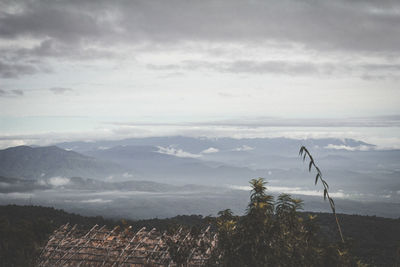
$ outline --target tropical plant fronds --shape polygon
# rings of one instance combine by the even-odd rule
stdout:
[[[216,221],[216,227],[218,235],[218,242],[208,262],[208,266],[249,266],[275,266],[279,267],[300,266],[362,266],[349,252],[348,243],[326,243],[320,232],[314,216],[300,213],[303,203],[300,199],[293,198],[288,194],[280,194],[276,199],[267,193],[266,181],[261,178],[250,180],[252,189],[247,211],[244,216],[234,216],[230,210],[221,211]]]

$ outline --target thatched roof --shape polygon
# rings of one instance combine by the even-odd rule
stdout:
[[[101,227],[96,225],[87,232],[80,231],[77,226],[71,226],[67,223],[55,231],[44,248],[40,256],[38,266],[177,266],[170,255],[171,247],[180,258],[188,266],[202,266],[209,257],[216,241],[216,236],[209,232],[209,227],[194,237],[190,232],[180,229],[173,235],[162,234],[155,229],[149,231],[143,228],[136,232],[132,231],[131,228],[122,229],[118,226],[109,231],[105,226]]]

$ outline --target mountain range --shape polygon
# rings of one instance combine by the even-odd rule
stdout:
[[[58,176],[67,177],[77,176],[99,178],[105,178],[112,174],[121,172],[121,167],[114,163],[102,161],[92,157],[83,155],[73,151],[67,151],[56,146],[40,147],[18,146],[0,150],[0,176],[30,179],[48,178]]]
[[[0,150],[0,203],[23,203],[24,199],[36,199],[40,204],[59,205],[66,209],[73,208],[73,211],[88,212],[93,209],[114,214],[117,207],[129,207],[144,216],[163,214],[167,215],[182,214],[181,209],[192,209],[205,214],[216,210],[217,207],[241,210],[239,199],[245,199],[248,194],[248,181],[253,178],[264,177],[268,182],[267,189],[274,194],[285,192],[309,200],[305,209],[318,210],[324,203],[315,205],[315,201],[321,196],[320,185],[314,185],[315,174],[308,172],[307,166],[298,156],[298,151],[301,145],[305,145],[309,148],[329,185],[332,196],[341,201],[346,212],[360,212],[368,214],[395,214],[400,208],[400,183],[400,150],[379,150],[373,145],[350,139],[313,139],[301,140],[282,138],[234,139],[232,138],[195,138],[175,136],[171,137],[142,138],[108,141],[78,142],[59,143],[48,147],[37,147],[19,146]],[[161,202],[167,202],[174,206],[166,213],[161,207]],[[371,203],[368,207],[377,207],[370,211],[365,206],[366,201]],[[395,206],[390,209],[381,209],[382,205]]]

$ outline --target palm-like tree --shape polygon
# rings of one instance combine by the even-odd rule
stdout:
[[[251,212],[256,210],[261,210],[264,212],[273,213],[274,206],[273,203],[273,196],[265,194],[267,189],[266,186],[267,182],[262,178],[258,178],[256,179],[252,179],[250,182],[252,188],[251,192],[250,201],[248,209],[248,213],[252,213]]]

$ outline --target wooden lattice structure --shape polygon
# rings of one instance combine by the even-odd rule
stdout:
[[[210,256],[212,250],[215,246],[216,239],[216,235],[210,232],[210,227],[200,232],[200,234],[194,236],[189,231],[185,231],[181,228],[173,234],[161,233],[155,229],[149,231],[144,227],[135,233],[131,228],[124,229],[117,226],[110,231],[104,226],[100,228],[97,224],[87,232],[80,231],[77,226],[71,226],[67,223],[55,231],[42,251],[38,262],[38,266],[115,266],[177,266],[170,254],[170,247],[174,246],[176,252],[187,250],[183,253],[186,266],[203,266]]]

